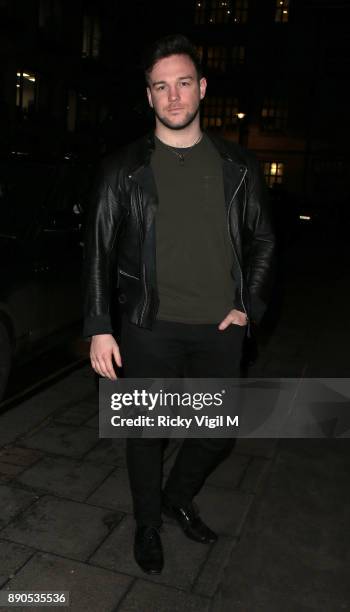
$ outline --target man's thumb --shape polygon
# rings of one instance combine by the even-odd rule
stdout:
[[[120,367],[122,367],[122,362],[120,352],[118,347],[116,345],[113,349],[113,355],[117,365]]]

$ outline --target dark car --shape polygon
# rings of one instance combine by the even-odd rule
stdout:
[[[27,359],[40,352],[45,351],[64,337],[64,332],[82,319],[81,301],[82,231],[84,205],[88,188],[89,169],[69,159],[50,163],[24,159],[10,159],[0,161],[0,367],[0,399],[3,397],[9,373],[13,364]]]

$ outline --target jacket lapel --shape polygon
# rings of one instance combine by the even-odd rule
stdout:
[[[242,178],[246,169],[245,163],[238,158],[234,159],[225,142],[225,141],[216,135],[210,132],[206,132],[206,133],[218,151],[222,158],[223,176],[225,199],[226,208],[228,210],[231,201],[242,181]]]

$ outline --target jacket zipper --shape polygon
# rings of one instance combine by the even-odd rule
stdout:
[[[120,274],[124,276],[129,277],[134,279],[139,280],[139,277],[136,276],[128,273],[120,269],[119,270],[119,274]]]
[[[243,308],[247,318],[247,332],[248,338],[250,335],[250,322],[246,308],[243,298],[243,273],[242,269],[236,250],[232,237],[230,229],[230,222],[229,220],[230,216],[230,212],[233,201],[241,186],[243,181],[244,181],[247,169],[245,169],[241,180],[230,201],[227,216],[227,223],[229,236],[232,247],[234,253],[239,267],[240,273],[240,295]]]
[[[144,315],[148,299],[148,295],[147,288],[146,279],[145,264],[143,264],[143,281],[145,293],[145,298],[143,306],[141,313],[140,320],[140,325],[142,325]]]
[[[140,204],[140,190],[138,187],[138,197],[137,204],[135,204],[137,215],[139,227],[140,241],[140,249],[142,250],[143,241],[143,237],[144,237],[142,224],[143,218],[142,210]],[[144,287],[145,297],[143,305],[140,316],[139,323],[142,326],[143,319],[145,312],[148,300],[148,294],[146,280],[146,273],[145,264],[143,264],[143,271],[142,269],[143,277],[143,283]]]

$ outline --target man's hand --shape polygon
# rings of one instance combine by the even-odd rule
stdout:
[[[103,377],[106,377],[112,380],[116,380],[117,376],[113,367],[112,356],[114,357],[116,363],[120,368],[122,365],[122,361],[118,345],[114,338],[111,334],[99,334],[92,337],[90,349],[90,358],[92,367],[96,373]]]
[[[232,309],[228,314],[221,322],[218,327],[218,329],[222,331],[226,329],[229,325],[234,324],[241,326],[243,326],[247,325],[248,319],[245,313],[236,309]]]

